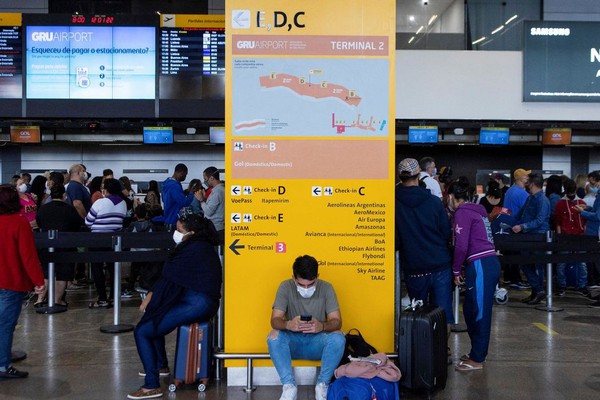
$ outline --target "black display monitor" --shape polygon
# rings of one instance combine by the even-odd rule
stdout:
[[[197,118],[224,118],[225,78],[225,22],[224,15],[162,14],[160,32],[159,99],[160,117],[177,118],[183,116]]]
[[[97,16],[44,14],[23,14],[23,29],[25,40],[25,81],[26,117],[113,118],[157,117],[155,102],[157,95],[156,81],[157,49],[156,33],[158,22],[157,15],[131,15]]]
[[[173,144],[174,140],[172,127],[143,127],[143,144]]]
[[[438,126],[409,126],[408,135],[408,142],[411,144],[433,144],[438,143]]]
[[[495,127],[482,127],[480,130],[480,144],[487,145],[509,145],[509,128]]]

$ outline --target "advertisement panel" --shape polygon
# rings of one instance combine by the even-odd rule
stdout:
[[[571,139],[572,133],[571,128],[546,128],[543,132],[543,137],[542,141],[543,145],[567,145],[571,144]]]
[[[527,21],[524,26],[523,71],[523,100],[531,102],[600,102],[600,90],[598,86],[600,79],[600,49],[596,39],[600,33],[600,23],[595,22]]]
[[[10,139],[11,143],[41,143],[40,126],[10,126]]]
[[[225,303],[225,351],[230,352],[267,352],[266,338],[270,329],[270,316],[275,293],[281,281],[292,277],[292,264],[297,256],[308,254],[318,259],[320,278],[333,284],[340,304],[344,331],[356,326],[381,351],[394,351],[394,236],[395,130],[394,107],[395,1],[380,1],[376,7],[367,0],[335,1],[273,1],[253,2],[234,0],[226,3],[226,167],[228,171],[226,208]],[[246,364],[231,360],[227,366]]]

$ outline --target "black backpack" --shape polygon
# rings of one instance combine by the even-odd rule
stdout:
[[[351,361],[347,358],[350,356],[355,357],[367,357],[378,352],[376,349],[366,341],[359,330],[355,328],[349,330],[345,337],[345,346],[344,353],[339,365],[343,365],[348,363]],[[352,333],[354,331],[357,333]]]

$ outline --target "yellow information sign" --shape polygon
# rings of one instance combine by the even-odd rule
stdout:
[[[271,308],[279,282],[291,277],[293,260],[298,256],[309,253],[319,261],[320,278],[333,284],[340,304],[344,331],[357,327],[378,350],[392,352],[394,343],[394,166],[395,130],[394,108],[395,1],[346,0],[342,1],[252,1],[232,0],[226,2],[226,164],[227,172],[225,284],[225,351],[230,352],[267,352],[266,338],[270,328]]]

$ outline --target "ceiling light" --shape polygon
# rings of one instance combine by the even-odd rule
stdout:
[[[485,40],[486,39],[485,35],[484,37],[482,37],[472,42],[472,46],[473,45],[477,44]]]
[[[438,15],[434,15],[429,19],[428,23],[428,27],[429,26],[437,19]]]
[[[504,25],[502,25],[500,26],[490,33],[493,35],[498,32],[502,30],[504,27]]]
[[[507,25],[512,21],[518,17],[518,15],[514,15],[505,22],[505,25]]]
[[[410,15],[409,17],[409,21],[412,22],[416,21],[415,20],[415,16],[414,15]]]
[[[413,36],[409,39],[408,44],[410,44],[414,41],[415,37]]]
[[[421,27],[416,31],[416,35],[418,35],[424,28],[423,26],[419,26]]]

